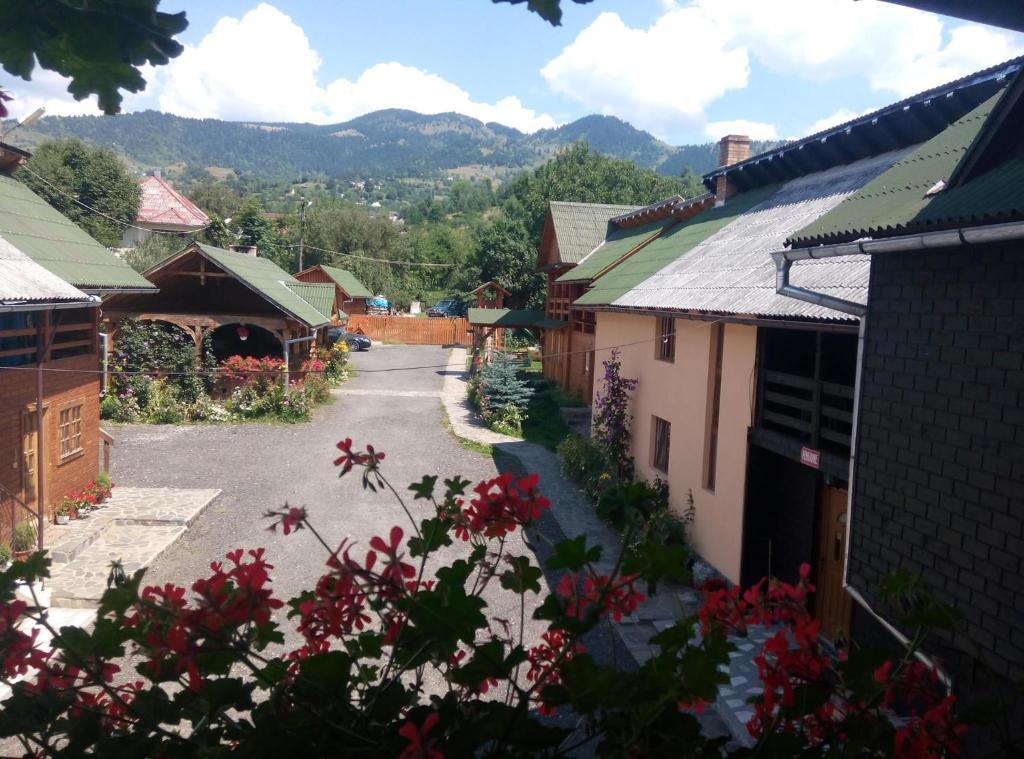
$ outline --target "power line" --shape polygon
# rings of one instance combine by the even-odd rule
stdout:
[[[215,376],[228,370],[217,368],[186,371],[170,371],[159,368],[144,370],[109,370],[105,373],[110,377],[119,376],[156,376],[161,377],[184,376]],[[654,337],[608,346],[583,350],[557,352],[539,355],[539,359],[564,357],[602,351],[609,351],[653,342],[669,338],[679,332],[656,335]],[[359,367],[358,371],[362,374],[384,373],[428,369],[441,369],[450,367],[449,363],[442,364],[414,365],[398,367],[371,368]],[[56,373],[104,374],[103,370],[81,369],[67,369],[48,367],[43,367],[42,371]],[[38,371],[37,366],[0,366],[0,371],[7,370]],[[245,375],[276,374],[282,370],[255,370],[243,372]],[[719,323],[720,320],[699,322],[708,325]]]
[[[176,233],[142,227],[116,218],[85,203],[70,193],[23,165],[21,169],[83,208],[121,226],[139,230],[152,234],[159,234],[177,238],[182,237]],[[365,256],[307,245],[303,245],[305,249],[332,254],[348,258],[384,263],[398,266],[432,268],[451,268],[457,264],[445,263],[403,261]],[[192,232],[197,233],[206,229],[211,225],[207,225]],[[294,244],[286,247],[296,248],[301,246]]]
[[[181,237],[177,233],[167,232],[143,227],[123,221],[90,206],[62,188],[56,185],[37,173],[28,168],[26,164],[20,168],[59,193],[67,197],[80,206],[87,210],[124,227],[140,230],[152,234],[161,234],[173,237]],[[209,225],[193,231],[198,232],[206,229]]]
[[[450,268],[456,265],[452,263],[440,263],[426,262],[404,261],[371,257],[355,254],[321,248],[305,244],[304,249],[309,250],[338,255],[343,257],[392,264],[402,266],[417,267]],[[297,245],[291,245],[287,247],[294,248],[300,247]]]

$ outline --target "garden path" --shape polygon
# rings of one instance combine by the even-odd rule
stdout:
[[[610,570],[621,550],[620,536],[614,529],[599,519],[589,498],[562,473],[558,456],[542,446],[489,430],[472,408],[467,396],[466,349],[456,348],[451,351],[445,376],[442,400],[454,433],[469,440],[491,444],[495,449],[518,459],[524,472],[538,473],[542,492],[553,502],[551,513],[566,536],[586,535],[588,544],[602,546],[602,558],[597,564],[601,569]],[[729,683],[721,688],[715,709],[722,722],[708,716],[704,719],[705,729],[714,734],[724,733],[725,726],[736,741],[744,745],[753,745],[745,726],[754,713],[747,699],[760,694],[759,679],[754,659],[762,644],[774,631],[766,628],[751,629],[750,637],[733,639],[735,650],[730,654]],[[701,604],[699,594],[692,588],[662,583],[657,593],[647,599],[634,614],[613,625],[616,634],[637,663],[641,664],[657,652],[648,641],[653,635],[675,623],[679,618],[695,613]]]

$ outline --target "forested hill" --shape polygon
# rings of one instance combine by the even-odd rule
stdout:
[[[698,175],[714,167],[718,152],[714,143],[676,147],[665,143],[619,119],[611,116],[588,116],[562,126],[528,135],[504,125],[483,122],[455,113],[428,115],[394,109],[373,112],[340,124],[320,125],[290,123],[268,124],[184,118],[152,111],[109,117],[46,117],[28,131],[16,133],[18,142],[29,147],[51,137],[76,137],[113,148],[144,169],[176,166],[196,170],[218,167],[270,178],[290,179],[306,175],[325,175],[329,177],[390,176],[430,177],[464,167],[476,167],[479,173],[498,177],[542,162],[560,148],[583,139],[601,153],[676,176],[687,168]]]

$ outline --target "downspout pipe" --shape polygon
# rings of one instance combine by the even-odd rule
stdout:
[[[286,388],[289,378],[289,355],[291,345],[306,342],[316,341],[318,329],[314,328],[312,334],[304,337],[288,339],[283,342],[283,353],[286,384]]]
[[[866,306],[792,285],[788,279],[793,262],[836,257],[922,251],[978,244],[993,244],[1024,239],[1024,221],[951,230],[890,238],[780,251],[771,254],[776,264],[776,289],[779,294],[830,308],[860,317],[855,378],[854,408],[852,415],[853,430],[848,475],[849,489],[846,531],[846,554],[844,558],[843,588],[857,604],[904,646],[910,646],[910,640],[898,629],[873,608],[869,601],[849,581],[849,561],[854,513],[855,473],[867,314]],[[952,680],[948,673],[923,651],[916,651],[915,657],[934,671],[948,692],[952,690]]]

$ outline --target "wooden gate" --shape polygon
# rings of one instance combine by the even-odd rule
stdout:
[[[393,316],[350,315],[346,327],[349,332],[361,332],[373,340],[401,344],[424,344],[469,346],[469,321],[465,318],[424,318]]]

